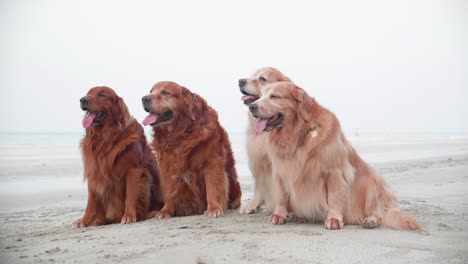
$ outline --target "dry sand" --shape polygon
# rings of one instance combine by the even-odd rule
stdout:
[[[17,193],[13,190],[5,190],[0,195],[0,263],[301,263],[468,263],[468,233],[465,225],[468,221],[468,154],[410,161],[373,164],[387,180],[400,199],[401,207],[417,217],[425,227],[422,233],[397,231],[383,228],[368,230],[355,226],[347,226],[341,231],[327,231],[319,224],[299,224],[290,222],[282,226],[269,226],[267,214],[240,215],[237,211],[230,211],[227,216],[217,219],[211,219],[204,215],[160,220],[150,220],[130,225],[112,225],[75,230],[70,228],[72,221],[82,215],[86,202],[83,186],[62,192],[58,191],[45,194]],[[24,162],[30,164],[27,158],[9,162],[3,159],[0,168],[0,176],[18,175],[16,179],[32,174],[56,176],[64,170],[76,172],[75,181],[79,182],[80,164],[63,156],[25,167]],[[245,199],[252,196],[252,181],[241,179]],[[5,185],[11,181],[0,177]],[[58,150],[57,155],[65,155]]]

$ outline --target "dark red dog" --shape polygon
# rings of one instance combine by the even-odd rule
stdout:
[[[203,213],[206,210],[209,217],[216,217],[223,216],[227,208],[236,208],[240,207],[241,192],[235,168],[235,163],[228,136],[219,123],[216,111],[209,107],[204,99],[174,82],[160,82],[153,86],[151,93],[143,98],[143,107],[149,114],[143,122],[144,125],[151,125],[154,131],[152,145],[156,152],[161,174],[161,184],[165,204],[161,211],[156,214],[157,219]]]
[[[72,227],[77,228],[93,225],[101,225],[113,223],[132,223],[145,219],[151,210],[159,210],[162,206],[162,197],[160,189],[158,170],[157,164],[153,154],[146,140],[142,126],[130,115],[124,102],[110,87],[95,87],[90,90],[87,95],[80,100],[82,110],[87,111],[82,123],[87,133],[81,142],[82,153],[84,164],[84,176],[88,184],[88,200],[86,209],[82,218],[75,221]]]

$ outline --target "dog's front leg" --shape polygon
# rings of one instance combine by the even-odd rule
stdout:
[[[256,212],[259,207],[263,204],[265,199],[264,196],[264,186],[260,186],[260,184],[259,183],[255,183],[255,187],[254,196],[252,200],[247,204],[249,205],[242,206],[239,211],[240,213],[245,214],[252,214]]]
[[[325,222],[325,229],[337,230],[343,228],[344,225],[343,220],[343,212],[345,208],[347,201],[349,201],[349,188],[343,176],[343,172],[338,169],[330,171],[330,172],[326,182],[327,192],[327,197],[328,211],[327,218]]]
[[[207,215],[210,217],[217,217],[224,216],[227,207],[228,195],[228,177],[224,169],[224,165],[221,159],[212,159],[209,163],[202,171],[205,182],[207,195]]]
[[[139,182],[141,181],[144,171],[144,169],[138,168],[129,169],[126,175],[126,190],[125,207],[125,211],[121,221],[122,224],[126,224],[135,223],[137,220],[137,215],[136,208],[139,196],[140,195],[138,191],[142,189],[138,185],[143,183]]]
[[[88,197],[87,204],[84,215],[83,214],[82,218],[78,219],[72,223],[72,228],[81,228],[86,227],[92,225],[99,225],[98,221],[95,221],[98,204],[98,200],[97,195],[88,182]]]
[[[176,179],[179,178],[175,175],[165,175],[165,182],[164,186],[165,186],[163,194],[164,205],[161,209],[161,210],[155,213],[154,218],[158,219],[159,220],[163,219],[170,218],[175,215],[176,211],[175,210],[175,202],[177,198],[179,185]]]
[[[284,224],[288,213],[288,209],[287,209],[289,201],[289,196],[286,191],[282,180],[280,175],[276,174],[275,173],[273,181],[273,198],[275,207],[274,211],[269,220],[270,224],[276,225],[280,224]]]

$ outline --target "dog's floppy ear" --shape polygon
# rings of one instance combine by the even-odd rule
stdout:
[[[299,114],[300,118],[307,122],[313,121],[312,120],[312,107],[313,99],[309,97],[307,93],[302,89],[297,87],[297,88],[292,91],[292,96],[297,103],[298,105],[297,110]]]
[[[198,104],[199,106],[198,98],[196,98],[199,96],[189,91],[187,88],[183,87],[182,88],[182,95],[183,93],[184,102],[187,107],[187,113],[191,119],[191,120],[195,120],[196,118],[197,113],[199,110]]]
[[[116,103],[115,110],[116,108],[114,115],[117,120],[116,120],[122,129],[126,128],[131,118],[127,107],[124,101],[121,97],[117,96],[115,100],[115,105]]]

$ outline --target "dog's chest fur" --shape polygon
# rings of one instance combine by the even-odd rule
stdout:
[[[299,151],[290,158],[285,159],[274,155],[271,156],[273,167],[273,173],[274,177],[280,177],[286,192],[289,197],[289,202],[291,207],[298,216],[305,217],[311,220],[315,220],[320,221],[325,219],[327,214],[328,208],[326,200],[326,193],[325,180],[321,173],[323,169],[322,169],[320,164],[314,160],[307,159],[307,154],[302,151]]]

